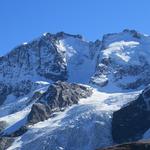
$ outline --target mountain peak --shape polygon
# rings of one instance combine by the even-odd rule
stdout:
[[[54,34],[48,33],[50,32],[43,33],[43,36],[49,38],[60,39],[68,37],[70,37],[82,39],[82,36],[78,34],[76,35],[71,34],[63,32],[63,31],[59,32],[58,32]]]

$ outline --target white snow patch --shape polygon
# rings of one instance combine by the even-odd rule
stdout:
[[[23,45],[27,45],[29,43],[25,42],[24,41]]]
[[[103,51],[103,53],[104,57],[108,57],[107,58],[111,56],[112,57],[121,58],[119,59],[125,62],[130,62],[128,61],[132,58],[130,57],[131,53],[130,48],[133,48],[137,46],[138,44],[139,46],[139,42],[131,41],[118,41],[120,42],[115,42],[110,44],[109,46],[108,44],[108,48]]]
[[[37,81],[34,83],[45,85],[49,85],[51,83],[44,81]]]

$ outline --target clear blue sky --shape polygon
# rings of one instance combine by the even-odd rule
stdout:
[[[49,32],[53,33],[61,31],[67,32],[73,34],[80,34],[84,36],[88,40],[95,40],[102,37],[103,34],[111,32],[117,32],[121,31],[125,28],[135,29],[141,32],[145,33],[150,34],[150,0],[0,0],[0,55],[4,54],[9,51],[14,47],[24,42],[29,41],[35,38],[40,36],[44,32]]]

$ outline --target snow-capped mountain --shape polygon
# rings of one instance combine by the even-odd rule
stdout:
[[[126,30],[119,33],[109,34],[104,35],[102,39],[94,42],[84,40],[82,36],[78,35],[72,35],[62,32],[55,34],[45,33],[40,37],[28,43],[24,43],[14,49],[4,56],[0,57],[0,145],[0,149],[17,150],[31,150],[33,146],[35,150],[89,150],[112,145],[114,141],[112,134],[112,121],[113,113],[125,107],[127,103],[137,99],[142,90],[150,83],[150,63],[149,59],[150,51],[150,36],[145,35],[133,30]]]
[[[0,62],[0,80],[14,84],[14,83],[19,82],[23,80],[37,81],[42,80],[49,81],[68,80],[82,82],[88,82],[89,78],[94,72],[95,64],[94,59],[94,55],[100,44],[95,45],[91,41],[90,43],[83,40],[81,36],[77,35],[70,35],[62,32],[54,35],[47,33],[44,34],[39,38],[31,42],[23,44],[17,47],[5,56],[1,57]],[[77,78],[80,73],[83,77]],[[85,69],[90,67],[90,69],[83,70]],[[85,76],[82,74],[87,74]]]

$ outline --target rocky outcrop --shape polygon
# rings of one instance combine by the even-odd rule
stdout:
[[[32,124],[41,121],[43,121],[49,118],[53,112],[62,110],[69,106],[74,105],[72,104],[77,104],[80,98],[85,98],[91,95],[92,94],[92,90],[89,88],[82,85],[74,84],[72,83],[62,82],[59,81],[49,86],[48,90],[46,91],[32,107],[31,111],[28,116],[28,122]]]
[[[113,116],[112,125],[112,133],[113,139],[116,143],[120,143],[130,141],[134,141],[139,139],[142,138],[143,134],[150,128],[150,100],[150,88],[148,87],[147,87],[138,98],[134,101],[130,103],[126,106],[115,112],[114,112]]]
[[[33,105],[31,111],[28,116],[28,123],[30,124],[34,124],[38,122],[43,121],[49,118],[52,112],[51,108],[47,105],[45,104],[40,103],[36,103],[34,104]]]
[[[98,150],[149,150],[150,148],[150,141],[141,141],[137,142],[129,143],[119,145],[113,146],[107,148],[97,149]]]

